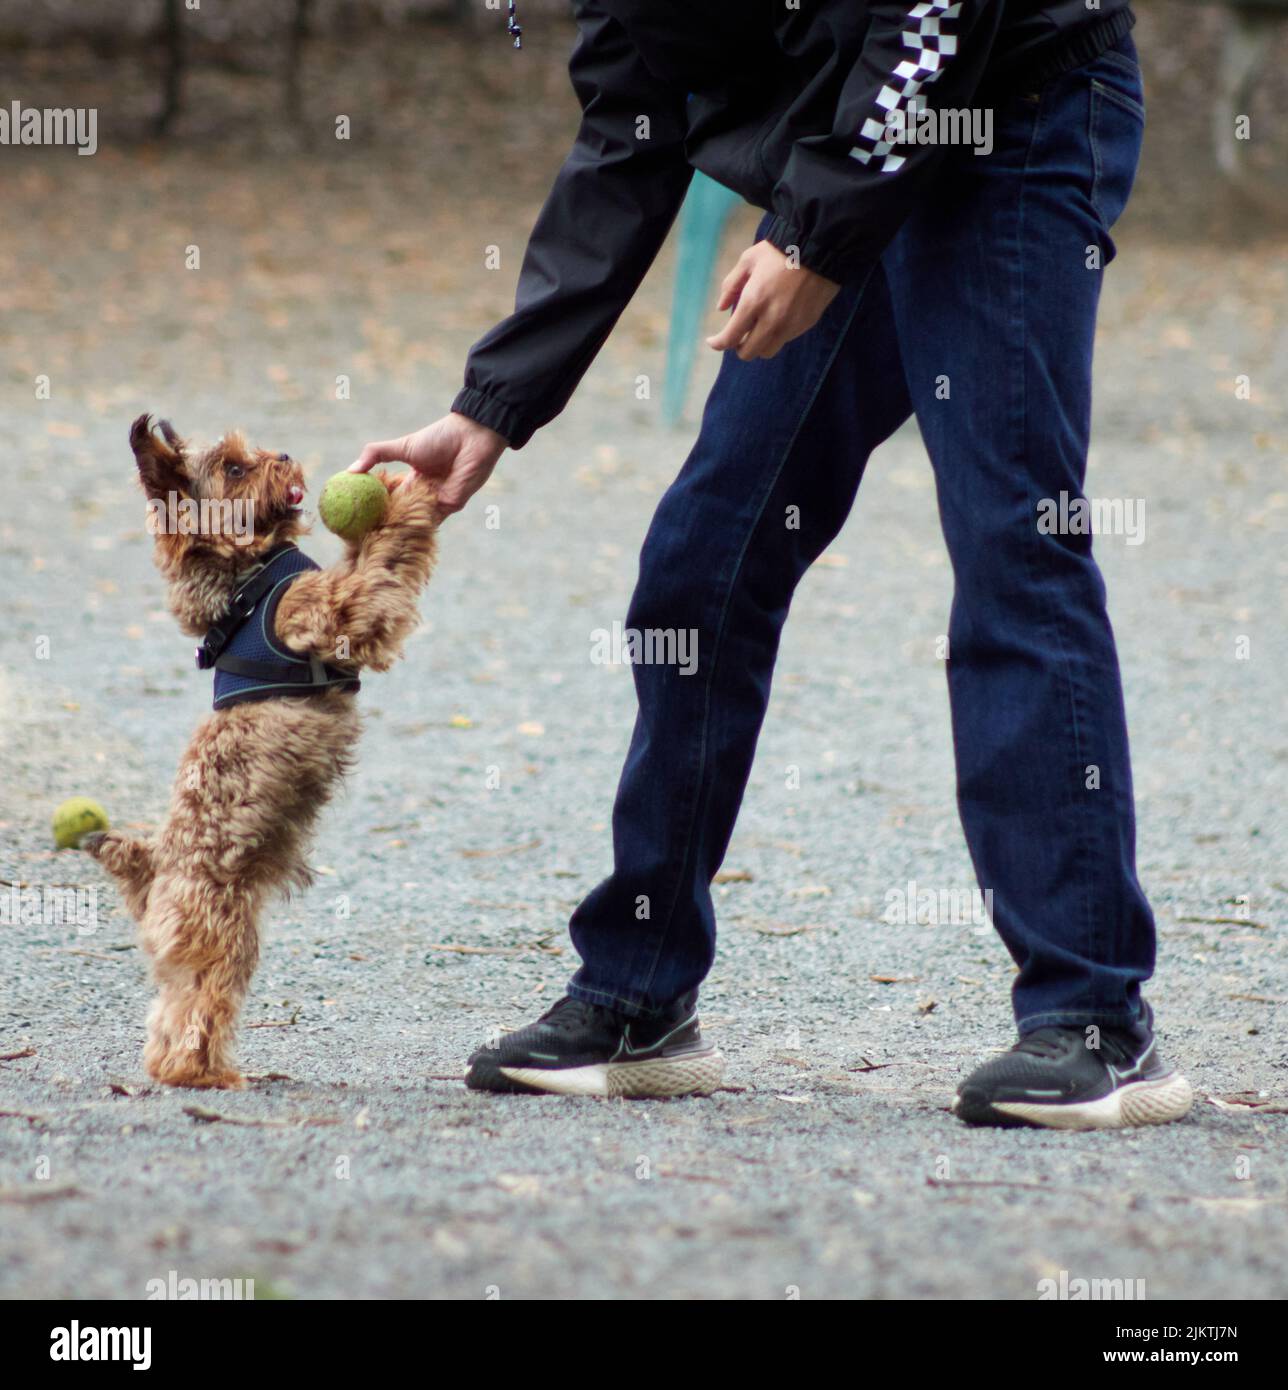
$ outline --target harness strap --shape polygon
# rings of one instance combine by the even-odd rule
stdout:
[[[357,685],[357,678],[354,674],[329,665],[314,657],[302,658],[299,664],[289,664],[252,660],[224,654],[217,662],[217,670],[273,684],[289,684],[316,686],[343,682]]]
[[[250,660],[230,655],[222,655],[217,664],[217,668],[230,674],[256,679],[277,684],[313,684],[313,670],[298,665]]]
[[[281,556],[297,548],[292,542],[283,542],[267,553],[260,566],[233,596],[224,615],[210,626],[202,642],[196,649],[196,666],[203,670],[213,668],[225,649],[253,612],[258,602],[273,585],[272,566]]]

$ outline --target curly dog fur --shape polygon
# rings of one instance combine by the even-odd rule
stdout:
[[[304,697],[272,698],[218,710],[200,724],[180,764],[165,824],[152,841],[110,831],[84,839],[83,846],[116,878],[151,959],[158,993],[149,1016],[144,1065],[156,1080],[177,1086],[239,1088],[245,1084],[232,1059],[236,1021],[259,956],[259,919],[269,897],[309,883],[311,876],[304,856],[317,816],[350,764],[360,727],[354,694],[332,690]],[[147,415],[134,421],[130,437],[141,483],[151,505],[175,501],[243,504],[254,526],[241,536],[218,530],[184,533],[155,528],[155,562],[168,584],[169,607],[185,633],[201,638],[267,550],[307,531],[296,505],[303,495],[303,473],[287,455],[249,448],[236,433],[194,454],[165,420],[157,436]],[[433,568],[438,511],[433,486],[412,473],[401,482],[381,477],[390,493],[384,519],[329,569],[305,573],[288,586],[277,609],[275,636],[287,648],[346,669],[388,670],[419,621],[417,599]]]

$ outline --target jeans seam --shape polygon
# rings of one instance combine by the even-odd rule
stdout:
[[[769,477],[728,579],[717,623],[712,655],[704,688],[698,766],[698,789],[683,839],[684,851],[671,900],[657,936],[657,944],[640,990],[645,994],[651,988],[673,920],[681,889],[693,850],[693,834],[701,808],[711,789],[706,786],[707,752],[711,694],[724,636],[729,609],[751,543],[764,517],[765,510],[804,425],[853,323],[867,286],[865,281],[854,298],[853,306],[819,372],[813,388],[786,442],[777,466]]]
[[[1091,85],[1098,95],[1111,102],[1119,105],[1130,114],[1135,116],[1143,122],[1147,120],[1147,111],[1145,105],[1097,78],[1092,77]]]
[[[1090,87],[1088,106],[1088,130],[1089,142],[1092,155],[1093,173],[1090,201],[1102,225],[1107,227],[1107,221],[1101,208],[1099,196],[1101,183],[1102,163],[1097,132],[1097,110],[1101,89],[1093,80]]]

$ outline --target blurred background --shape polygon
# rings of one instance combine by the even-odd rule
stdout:
[[[434,418],[449,401],[468,345],[508,309],[527,230],[575,129],[576,107],[565,69],[574,34],[569,6],[556,0],[520,0],[523,49],[511,49],[503,11],[480,0],[224,0],[189,11],[181,0],[124,0],[104,6],[65,0],[0,0],[0,74],[27,105],[93,105],[99,109],[99,154],[71,163],[57,152],[3,150],[6,215],[0,234],[0,342],[10,380],[44,371],[95,366],[92,408],[113,408],[114,384],[145,377],[161,395],[190,385],[192,368],[231,391],[248,418],[287,402],[295,423],[326,388],[335,351],[349,355],[354,377],[417,388],[407,417],[354,422],[351,447]],[[1229,373],[1234,318],[1243,351],[1264,362],[1284,348],[1275,310],[1282,301],[1288,206],[1288,0],[1235,4],[1140,0],[1137,33],[1151,115],[1142,171],[1117,239],[1132,251],[1129,293],[1112,303],[1108,322],[1146,370]],[[608,348],[635,369],[665,342],[670,284],[668,250]],[[1260,60],[1236,109],[1251,121],[1235,177],[1220,172],[1214,126],[1226,72]],[[734,253],[754,229],[758,214],[743,208],[729,230]],[[181,248],[201,243],[206,275],[185,274]],[[501,247],[500,269],[483,269],[482,244]],[[1192,402],[1174,397],[1167,408],[1183,427]],[[123,345],[121,329],[145,320],[148,331]],[[350,118],[350,139],[334,138],[339,114]],[[51,308],[68,329],[51,342]],[[78,237],[75,274],[62,253]],[[1152,389],[1150,372],[1130,393]]]

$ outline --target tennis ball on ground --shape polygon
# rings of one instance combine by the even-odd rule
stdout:
[[[387,503],[388,493],[383,481],[367,474],[341,472],[327,481],[319,500],[319,516],[329,530],[347,540],[357,541],[382,520]]]
[[[104,809],[93,800],[83,797],[73,797],[60,805],[54,813],[52,823],[55,844],[60,848],[78,848],[83,836],[93,831],[106,831],[109,827],[108,817]]]

